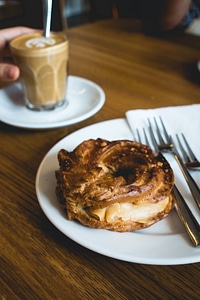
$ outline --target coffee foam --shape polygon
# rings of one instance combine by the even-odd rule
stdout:
[[[54,47],[66,41],[66,36],[63,34],[50,34],[52,35],[48,38],[45,38],[45,37],[38,33],[34,33],[34,34],[23,35],[13,40],[10,44],[13,49],[14,52],[17,52],[23,50],[32,50],[43,49],[51,47]]]
[[[25,43],[25,46],[28,48],[44,48],[55,45],[56,41],[56,40],[52,38],[39,37],[37,38],[33,38],[29,40],[28,39]]]

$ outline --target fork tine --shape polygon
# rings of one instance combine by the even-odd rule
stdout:
[[[142,143],[140,134],[138,129],[136,129],[137,137],[137,141],[141,143]]]
[[[152,126],[149,117],[148,119],[149,129],[148,127],[150,135],[151,139],[151,140],[156,151],[157,153],[159,149],[158,148],[158,144],[155,138]]]
[[[154,116],[154,120],[156,128],[157,135],[160,142],[160,143],[164,143],[164,140],[160,132],[160,130],[157,122],[155,117]],[[163,126],[163,125],[161,122],[162,126]]]
[[[197,160],[197,159],[194,154],[187,141],[184,134],[182,132],[181,136],[182,135],[184,141],[187,148],[189,154],[192,160],[198,161]]]
[[[177,133],[176,135],[176,139],[177,137],[178,144],[182,153],[182,155],[184,159],[185,163],[187,161],[190,161],[189,157],[186,152],[185,149],[184,149],[179,137]]]
[[[150,144],[149,140],[148,140],[146,132],[144,128],[143,129],[143,133],[145,142],[144,140],[144,142],[147,146],[151,147]],[[142,139],[140,133],[138,129],[136,129],[137,137],[138,142],[142,143]]]
[[[171,137],[168,133],[165,126],[161,117],[159,117],[163,130],[163,131],[165,135],[165,137],[168,143],[171,143]]]
[[[185,137],[183,133],[182,132],[182,137],[185,144],[186,150],[185,150],[179,137],[176,133],[176,137],[183,157],[186,167],[192,170],[199,170],[200,168],[200,163],[194,154]]]
[[[148,140],[146,132],[144,128],[143,127],[143,132],[145,140],[146,145],[150,147],[151,149],[151,146],[149,140]]]

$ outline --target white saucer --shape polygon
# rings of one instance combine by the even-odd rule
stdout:
[[[52,111],[33,111],[27,108],[26,109],[22,88],[20,83],[15,83],[0,90],[1,107],[0,112],[0,121],[18,127],[32,129],[39,129],[56,128],[71,125],[82,121],[90,117],[99,111],[105,103],[105,94],[101,87],[89,80],[80,77],[72,76],[68,76],[68,82],[67,95],[68,105],[65,105]]]

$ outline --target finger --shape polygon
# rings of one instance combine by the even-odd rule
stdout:
[[[29,33],[38,32],[38,30],[26,27],[18,26],[19,27],[14,27],[3,29],[0,30],[0,48],[4,47],[6,44],[14,38],[20,35]]]
[[[11,82],[17,80],[19,77],[20,72],[18,67],[14,65],[6,64],[2,64],[4,63],[0,64],[0,81]]]

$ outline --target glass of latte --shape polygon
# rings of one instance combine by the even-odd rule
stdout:
[[[68,51],[68,41],[64,33],[58,32],[60,33],[51,33],[50,37],[46,38],[40,33],[29,34],[20,36],[11,41],[10,46],[11,52],[14,58],[15,63],[20,67],[20,76],[25,96],[25,101],[28,108],[38,111],[45,110],[51,110],[63,105],[67,102],[66,96],[68,59],[69,56]]]

